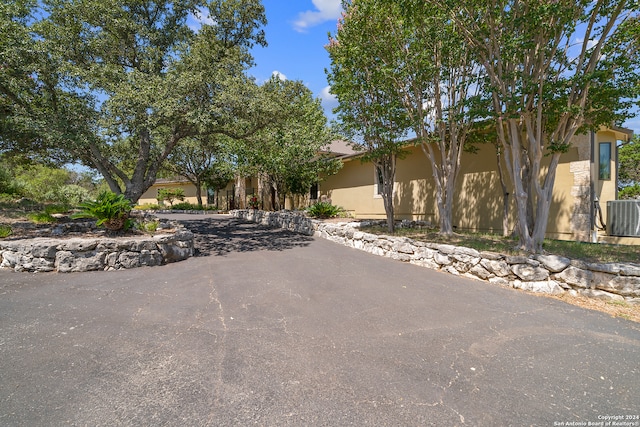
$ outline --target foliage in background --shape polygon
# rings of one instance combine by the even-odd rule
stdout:
[[[221,171],[232,169],[230,151],[234,145],[231,138],[221,135],[208,135],[192,138],[187,138],[170,154],[165,163],[165,168],[179,176],[183,176],[195,186],[198,206],[203,206],[202,193],[202,187],[206,182],[218,188],[212,188],[216,191],[220,186],[225,187],[232,176],[228,177],[224,183],[217,181]]]
[[[27,214],[27,218],[32,221],[36,223],[52,223],[57,221],[55,217],[53,217],[50,213],[44,212],[35,212]]]
[[[158,210],[162,207],[157,204],[151,204],[147,203],[148,204],[139,205],[137,205],[133,208],[137,209],[142,210]]]
[[[0,192],[30,199],[40,203],[60,203],[70,205],[76,205],[97,195],[95,177],[89,172],[80,173],[67,169],[26,162],[15,163],[10,161],[0,161]]]
[[[152,184],[163,161],[185,137],[217,133],[244,137],[262,127],[265,120],[272,120],[262,113],[256,83],[244,73],[252,64],[250,49],[255,45],[266,45],[262,27],[266,22],[261,0],[87,0],[83,1],[67,0],[6,0],[0,9],[0,50],[3,54],[0,70],[0,111],[0,150],[62,161],[77,160],[101,173],[112,190],[136,201]],[[198,28],[191,28],[189,19],[198,20]]]
[[[121,194],[117,194],[110,192],[102,192],[95,201],[90,201],[82,203],[79,207],[80,211],[72,216],[72,218],[91,218],[96,219],[96,226],[103,226],[111,231],[119,231],[128,229],[134,224],[129,218],[129,214],[132,208],[132,203]]]
[[[163,188],[158,190],[157,199],[159,203],[165,202],[169,202],[172,207],[175,200],[183,201],[185,197],[184,188]]]
[[[628,199],[640,199],[640,183],[636,184],[635,184],[627,186],[618,191],[618,195],[619,199],[623,200]]]
[[[205,209],[204,205],[192,204],[188,202],[182,202],[176,204],[171,207],[171,209],[178,210],[205,210]]]
[[[239,152],[239,162],[244,168],[242,172],[248,175],[253,173],[266,177],[274,196],[270,203],[275,210],[279,210],[285,196],[293,194],[307,194],[311,186],[324,176],[334,174],[341,166],[341,162],[329,158],[321,153],[330,143],[333,137],[327,125],[327,120],[319,99],[314,98],[312,93],[301,81],[283,80],[274,76],[260,87],[262,94],[274,111],[278,111],[279,120],[270,124],[250,138],[246,139]]]
[[[519,247],[529,252],[541,252],[547,226],[557,168],[561,155],[569,149],[574,135],[615,123],[619,123],[632,115],[631,109],[640,97],[639,55],[640,51],[638,4],[636,0],[608,0],[586,1],[562,0],[551,2],[532,0],[467,0],[463,2],[428,0],[429,5],[440,10],[449,17],[472,50],[486,77],[486,92],[482,95],[490,106],[483,116],[493,119],[514,189]],[[406,11],[420,6],[424,0],[398,0]]]
[[[619,199],[629,199],[640,198],[640,135],[635,135],[632,141],[619,147],[618,156],[619,154],[619,166],[618,170],[619,186]]]

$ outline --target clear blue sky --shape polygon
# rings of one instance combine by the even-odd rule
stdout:
[[[340,0],[263,0],[268,23],[265,29],[268,47],[257,47],[252,51],[256,66],[249,71],[256,79],[259,84],[270,78],[273,73],[278,73],[284,78],[301,81],[313,92],[314,96],[322,99],[327,116],[331,115],[331,110],[336,104],[334,97],[329,94],[325,69],[330,66],[329,56],[324,47],[328,41],[328,33],[335,33],[337,21],[342,12]]]
[[[340,0],[262,0],[266,13],[268,23],[265,29],[268,47],[264,48],[258,47],[252,51],[256,66],[249,71],[256,79],[259,84],[270,78],[273,73],[278,73],[284,78],[302,81],[316,96],[321,98],[327,117],[332,117],[331,111],[336,105],[335,99],[329,92],[325,71],[330,65],[328,54],[324,47],[328,41],[328,33],[335,33],[338,19],[342,12]],[[635,117],[625,122],[624,126],[633,130],[636,134],[640,134],[640,112]]]

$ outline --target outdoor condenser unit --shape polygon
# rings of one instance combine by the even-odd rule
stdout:
[[[607,201],[607,231],[609,236],[617,236],[640,237],[640,200],[617,200],[617,201]]]

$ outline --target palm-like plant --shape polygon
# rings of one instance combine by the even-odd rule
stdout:
[[[96,218],[96,226],[102,226],[111,231],[115,231],[126,230],[132,226],[132,221],[128,218],[133,204],[121,194],[117,194],[107,191],[100,193],[95,201],[91,201],[85,202],[79,205],[80,211],[72,216],[74,218]]]

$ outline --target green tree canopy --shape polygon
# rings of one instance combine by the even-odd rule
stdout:
[[[462,2],[451,0],[428,0],[429,4],[442,10],[456,26],[472,49],[486,76],[486,99],[491,106],[485,113],[494,120],[511,179],[514,183],[517,212],[517,227],[521,248],[534,252],[541,251],[548,221],[557,167],[561,154],[570,147],[573,137],[578,133],[623,121],[630,113],[630,109],[638,100],[639,4],[632,0],[561,0],[552,2],[537,0],[469,0]],[[415,7],[417,0],[401,0],[404,7]]]
[[[261,114],[257,86],[244,72],[253,62],[248,50],[255,44],[265,44],[264,34],[260,27],[265,24],[264,10],[259,0],[45,0],[36,3],[23,0],[10,0],[3,5],[0,32],[13,34],[10,40],[1,40],[5,62],[11,71],[3,71],[0,87],[5,114],[2,122],[0,148],[6,150],[21,148],[34,153],[39,150],[49,155],[61,153],[99,171],[113,191],[135,201],[154,181],[163,162],[184,138],[219,133],[242,137],[249,135],[270,119]],[[209,22],[193,29],[187,21],[204,14]]]
[[[331,142],[333,136],[327,125],[327,121],[319,99],[315,99],[309,89],[301,81],[282,80],[274,76],[261,87],[262,94],[273,110],[278,112],[278,119],[245,141],[241,157],[250,171],[266,177],[275,192],[274,208],[279,208],[281,198],[289,194],[306,194],[311,186],[322,176],[336,172],[340,163],[321,154]]]

